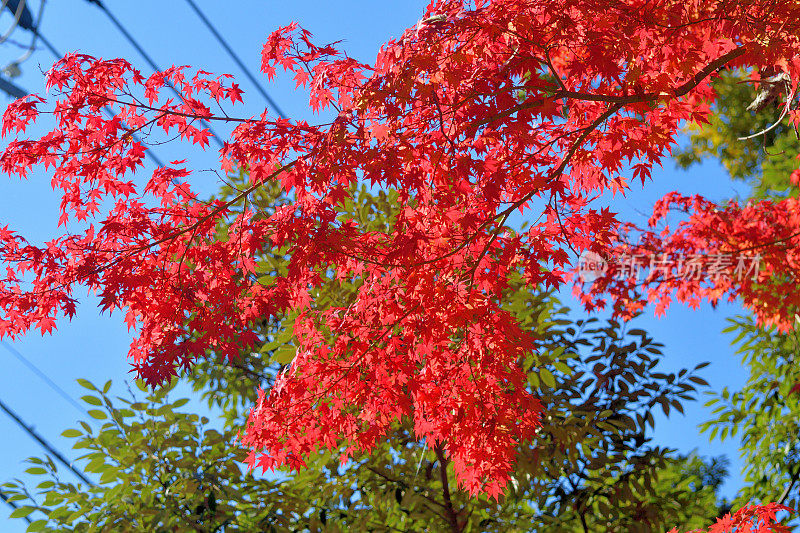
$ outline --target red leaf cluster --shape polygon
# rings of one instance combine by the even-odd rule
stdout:
[[[694,530],[689,533],[789,533],[793,530],[777,521],[777,513],[782,512],[793,512],[793,510],[785,506],[773,503],[762,505],[748,505],[731,514],[726,514],[706,530]],[[669,533],[677,533],[678,529],[672,529]]]

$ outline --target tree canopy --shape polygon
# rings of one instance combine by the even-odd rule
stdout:
[[[234,363],[244,350],[260,350],[264,340],[257,324],[284,323],[283,353],[290,361],[255,400],[241,439],[253,450],[248,462],[263,468],[301,468],[320,450],[336,451],[342,462],[375,449],[402,424],[441,461],[452,465],[456,483],[471,493],[498,497],[512,479],[521,445],[535,441],[551,413],[528,378],[540,355],[540,338],[506,307],[514,286],[559,288],[570,282],[570,253],[592,251],[613,266],[591,284],[577,284],[587,310],[602,306],[609,297],[618,317],[630,318],[651,301],[663,312],[673,298],[691,303],[739,297],[761,324],[791,330],[800,293],[794,288],[798,211],[796,197],[719,205],[703,198],[670,194],[655,206],[649,228],[634,228],[594,202],[599,194],[625,192],[627,167],[643,184],[673,146],[682,123],[707,123],[716,94],[711,81],[722,70],[739,68],[785,76],[776,93],[793,125],[798,121],[793,80],[800,79],[800,7],[791,2],[530,0],[433,1],[417,25],[383,47],[372,65],[359,63],[332,45],[318,46],[296,23],[273,32],[263,49],[262,69],[271,79],[281,68],[309,91],[311,108],[333,115],[318,125],[269,116],[236,117],[221,106],[242,100],[241,90],[226,78],[174,67],[146,78],[123,59],[102,60],[70,53],[46,75],[51,101],[36,96],[18,100],[4,112],[3,135],[15,135],[0,157],[0,169],[24,177],[37,165],[51,170],[53,187],[61,192],[61,237],[38,245],[7,227],[0,229],[0,257],[7,268],[0,284],[0,336],[52,330],[58,318],[75,314],[75,290],[83,286],[101,295],[103,310],[121,310],[137,335],[128,352],[139,376],[151,385],[163,383],[210,354]],[[206,147],[209,134],[202,121],[238,123],[219,154],[222,172],[246,171],[247,180],[229,199],[204,202],[192,191],[190,165],[179,160],[139,180],[147,146],[165,136]],[[730,258],[758,250],[759,268],[753,275],[737,276],[716,264],[720,276],[686,277],[673,257]],[[385,222],[351,214],[360,184],[382,190],[399,207]],[[667,262],[640,279],[638,273],[621,274],[614,257],[658,254]],[[253,200],[267,184],[279,184],[283,195],[266,207]],[[49,133],[25,139],[26,126],[49,115]],[[676,228],[658,225],[674,207],[687,213]],[[775,506],[741,510],[740,519],[774,514]],[[286,261],[265,267],[258,258],[268,252]],[[332,282],[346,289],[332,294],[322,289]],[[162,94],[168,86],[180,92],[178,100]],[[516,215],[526,219],[523,228],[510,222]],[[542,367],[538,380],[555,379]]]
[[[97,484],[90,487],[67,482],[49,458],[32,458],[29,473],[45,479],[33,490],[20,480],[3,485],[3,492],[20,507],[11,516],[31,516],[40,526],[31,531],[128,529],[136,531],[506,531],[647,532],[677,525],[685,529],[706,526],[720,513],[716,492],[724,475],[724,466],[695,457],[680,457],[652,444],[646,434],[654,423],[653,411],[682,412],[684,402],[695,400],[695,387],[706,385],[697,371],[666,374],[657,369],[662,347],[641,330],[630,330],[619,322],[573,319],[557,298],[516,282],[504,305],[537,338],[537,358],[528,362],[527,379],[537,398],[550,408],[534,440],[521,446],[509,489],[500,500],[471,495],[457,488],[453,467],[440,446],[431,451],[414,434],[410,422],[395,426],[386,440],[369,453],[357,453],[347,465],[341,465],[335,453],[315,454],[301,472],[284,472],[278,477],[256,479],[237,467],[247,450],[231,444],[260,386],[270,388],[283,367],[280,338],[286,332],[280,323],[263,324],[263,350],[243,353],[233,365],[199,362],[185,378],[215,412],[220,410],[226,423],[219,430],[209,427],[209,419],[180,410],[188,400],[170,397],[177,380],[142,398],[138,390],[113,397],[110,382],[99,388],[83,380],[89,416],[104,424],[98,431],[86,422],[64,432],[84,455],[79,462]],[[355,196],[359,212],[384,222],[396,206],[363,190]],[[323,288],[330,300],[344,288],[331,282]]]

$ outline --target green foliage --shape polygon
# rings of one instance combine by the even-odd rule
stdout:
[[[83,398],[89,406],[99,406],[108,420],[98,433],[85,423],[63,434],[76,440],[75,449],[85,450],[82,468],[100,482],[93,488],[62,482],[52,460],[32,458],[30,474],[45,478],[33,494],[19,480],[5,485],[4,491],[49,519],[46,530],[124,531],[301,531],[584,531],[632,531],[665,530],[672,526],[700,527],[718,515],[715,492],[720,480],[699,474],[704,465],[699,459],[675,457],[663,449],[649,446],[645,434],[653,422],[652,409],[681,410],[700,378],[691,373],[665,374],[656,371],[660,346],[639,329],[627,332],[615,322],[572,321],[552,297],[522,294],[509,305],[525,317],[541,336],[538,356],[531,358],[531,382],[549,411],[536,440],[522,447],[509,493],[498,501],[471,497],[456,489],[452,467],[440,447],[431,452],[412,435],[409,424],[401,424],[386,443],[342,466],[334,454],[319,454],[303,471],[260,480],[240,469],[245,452],[234,445],[235,430],[206,429],[207,419],[177,410],[186,400],[169,400],[166,388],[141,399],[109,396],[107,387]],[[204,384],[248,382],[254,390],[253,372],[275,372],[258,354],[244,354],[235,366],[216,365],[215,376]],[[237,401],[227,411],[227,420],[238,420]],[[539,378],[547,368],[554,386]],[[203,387],[208,398],[222,398]]]
[[[775,330],[758,327],[752,317],[737,317],[725,331],[738,334],[734,342],[750,372],[750,376],[744,388],[735,392],[725,389],[711,398],[706,405],[714,407],[714,418],[703,425],[703,430],[708,432],[710,437],[723,440],[739,436],[742,455],[745,460],[745,486],[734,504],[755,500],[766,501],[777,501],[783,497],[783,503],[797,509],[800,501],[796,483],[800,474],[800,396],[793,388],[800,380],[800,370],[795,362],[800,344],[796,331],[786,335]],[[794,489],[784,493],[787,486]]]
[[[746,109],[756,96],[757,92],[747,72],[740,70],[725,70],[713,84],[718,97],[708,124],[688,124],[684,130],[689,136],[689,146],[675,151],[674,157],[680,167],[687,168],[707,157],[716,158],[727,170],[732,178],[751,182],[753,186],[752,197],[757,198],[781,198],[796,193],[797,188],[789,182],[789,174],[800,166],[796,158],[800,152],[800,140],[795,130],[786,119],[774,129],[750,139],[742,139],[764,130],[777,121],[785,104],[785,100],[778,99],[759,111],[750,111]]]
[[[82,452],[79,461],[84,471],[96,484],[88,487],[62,480],[61,474],[51,458],[30,458],[26,473],[42,479],[33,493],[20,479],[4,484],[2,489],[13,501],[24,502],[14,516],[36,513],[38,518],[28,531],[167,531],[172,532],[240,530],[245,531],[280,531],[291,521],[296,521],[307,509],[304,501],[284,491],[283,483],[275,480],[258,479],[243,470],[242,465],[246,452],[234,444],[236,434],[230,430],[220,432],[208,426],[209,419],[195,414],[177,411],[187,399],[170,400],[168,394],[172,386],[162,388],[139,400],[131,392],[129,397],[109,397],[110,381],[101,391],[84,381],[96,394],[82,397],[89,406],[99,405],[94,418],[107,420],[97,432],[86,421],[62,434],[75,441],[73,448]]]

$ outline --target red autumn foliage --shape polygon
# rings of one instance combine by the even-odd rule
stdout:
[[[726,514],[706,530],[695,530],[689,533],[790,533],[792,529],[777,522],[777,514],[782,511],[789,512],[793,510],[780,504],[771,503],[764,505],[748,505],[731,514]],[[678,529],[672,529],[669,533],[677,533]]]
[[[0,158],[3,171],[23,177],[37,164],[51,170],[53,187],[61,192],[60,237],[38,246],[7,227],[0,229],[0,256],[7,269],[0,283],[0,335],[19,335],[34,327],[49,332],[58,318],[74,316],[79,285],[99,293],[105,310],[122,310],[136,336],[129,353],[139,377],[157,385],[211,351],[230,358],[259,342],[250,325],[267,317],[296,311],[297,357],[253,410],[242,440],[255,451],[250,461],[263,467],[302,466],[304,457],[319,448],[370,450],[400,417],[411,417],[418,437],[445,446],[462,488],[497,496],[506,484],[518,444],[534,435],[544,408],[529,391],[519,363],[534,341],[501,306],[500,294],[517,272],[530,284],[559,288],[567,282],[570,253],[590,250],[606,258],[621,252],[716,253],[759,247],[766,265],[757,280],[690,280],[654,275],[643,288],[631,279],[600,278],[584,297],[588,307],[598,305],[601,292],[612,295],[618,314],[629,314],[646,301],[717,301],[724,293],[741,297],[763,322],[785,325],[799,293],[781,282],[796,269],[797,201],[718,207],[706,200],[670,196],[656,207],[654,223],[675,203],[691,214],[675,232],[623,227],[612,212],[594,205],[598,194],[627,190],[626,167],[644,183],[672,146],[683,121],[704,121],[714,100],[711,78],[723,67],[779,68],[800,80],[800,5],[792,2],[709,0],[480,0],[432,2],[420,23],[383,47],[372,65],[361,64],[332,46],[315,46],[309,33],[294,24],[272,33],[263,49],[262,71],[271,78],[283,69],[308,91],[315,111],[334,110],[333,122],[316,125],[273,117],[235,118],[211,113],[212,107],[241,100],[241,90],[227,79],[175,67],[146,79],[125,60],[101,60],[75,53],[64,58],[47,74],[47,87],[55,92],[50,132],[31,140],[21,135],[47,102],[36,96],[17,101],[4,112],[3,136],[14,135]],[[191,172],[181,160],[140,179],[147,146],[134,138],[160,128],[184,141],[207,148],[209,133],[200,120],[239,123],[220,152],[221,170],[248,169],[249,187],[231,201],[202,202],[191,189]],[[401,207],[388,231],[369,230],[339,216],[356,181],[398,191]],[[269,180],[278,180],[292,201],[268,216],[231,207]],[[311,293],[331,271],[336,278],[361,282],[350,305],[318,307]],[[257,283],[256,258],[269,249],[286,249],[289,271],[268,287]],[[531,222],[524,231],[509,231],[508,220],[520,214]],[[218,222],[229,225],[228,240],[215,239]],[[183,96],[169,99],[164,88],[171,85]],[[103,116],[104,105],[115,110],[115,119]],[[87,229],[66,231],[76,221]]]

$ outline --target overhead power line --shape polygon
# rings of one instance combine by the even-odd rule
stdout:
[[[9,498],[4,492],[0,491],[0,499],[1,499],[8,505],[13,509],[16,510],[18,507],[14,502],[9,500]],[[31,519],[26,515],[26,516],[22,517],[28,524],[32,523]]]
[[[33,31],[35,31],[39,39],[51,53],[53,55],[58,59],[62,58],[63,56],[44,36],[38,29]]]
[[[280,118],[284,118],[287,116],[271,96],[266,91],[255,77],[210,21],[193,0],[186,0],[191,7],[228,54],[239,67],[261,95],[274,109]]]
[[[20,0],[8,0],[5,3],[5,7],[14,14],[15,20],[15,25],[18,25],[24,29],[31,31],[33,30],[34,26],[33,18],[31,13],[27,6],[25,1],[20,2]]]
[[[42,371],[30,361],[21,353],[15,348],[5,341],[0,341],[0,345],[1,345],[34,373],[52,389],[79,411],[84,414],[86,413],[85,409],[65,391],[57,384],[53,381]]]
[[[97,5],[106,15],[120,32],[145,60],[154,71],[161,72],[162,70],[124,26],[110,11],[100,0],[86,0],[90,3]],[[201,121],[208,130],[220,148],[224,147],[224,143],[211,127],[207,121],[201,119]],[[182,99],[183,95],[167,80],[166,85],[172,89],[178,97]]]
[[[7,415],[15,421],[18,425],[44,448],[48,452],[77,476],[81,480],[89,486],[94,486],[94,483],[85,476],[82,472],[78,470],[67,460],[65,456],[56,449],[47,441],[36,432],[32,427],[28,425],[9,407],[0,399],[0,410],[4,411]]]
[[[19,87],[4,77],[0,75],[0,90],[11,96],[15,98],[21,98],[27,95],[28,93],[27,91]]]
[[[44,11],[46,0],[40,0],[39,4],[39,8],[35,22],[31,13],[28,9],[25,0],[8,0],[6,7],[10,10],[15,13],[15,20],[17,25],[31,32],[32,36],[31,42],[23,54],[5,66],[3,70],[6,74],[13,78],[21,74],[20,66],[31,56],[36,48],[36,43],[38,34],[36,28],[40,27],[43,19]],[[13,25],[10,31],[13,31],[14,27]]]
[[[28,29],[33,28],[33,18],[24,1],[20,3],[18,0],[3,0],[0,6],[0,10],[2,10],[3,6],[12,12],[14,19],[9,29],[0,36],[0,43],[5,42],[12,34],[18,26]]]

